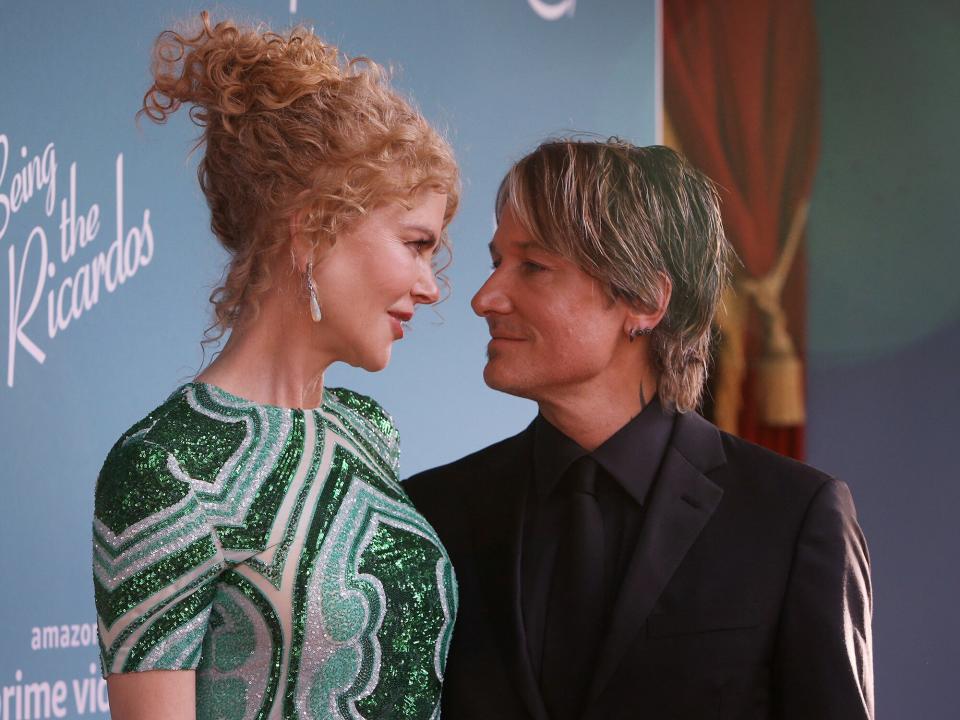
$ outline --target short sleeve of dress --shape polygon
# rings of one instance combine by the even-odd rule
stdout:
[[[157,669],[194,669],[198,665],[215,590],[215,581],[225,566],[221,545],[189,480],[176,473],[176,463],[166,450],[136,434],[123,437],[110,452],[97,479],[93,528],[93,573],[103,675]]]

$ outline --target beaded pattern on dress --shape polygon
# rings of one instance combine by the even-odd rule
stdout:
[[[327,389],[320,409],[301,411],[254,404],[208,385],[194,382],[179,389],[164,404],[128,431],[111,450],[97,483],[94,526],[94,577],[104,674],[155,669],[197,668],[197,717],[429,718],[438,716],[441,681],[457,605],[456,582],[447,554],[432,528],[411,505],[398,481],[398,435],[390,419],[375,401],[344,389]]]

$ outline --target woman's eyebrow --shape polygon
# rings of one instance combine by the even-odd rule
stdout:
[[[406,230],[410,230],[418,232],[424,235],[435,244],[437,243],[437,237],[433,230],[425,226],[417,224],[407,224],[405,223],[401,226]]]

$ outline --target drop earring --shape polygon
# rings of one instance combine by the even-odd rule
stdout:
[[[311,316],[314,322],[318,322],[322,320],[322,314],[312,273],[313,269],[312,261],[308,261],[306,267],[305,276],[306,286],[309,297]]]

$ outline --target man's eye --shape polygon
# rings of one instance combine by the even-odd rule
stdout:
[[[496,269],[500,266],[501,261],[496,259],[491,261],[491,268],[495,270]]]

